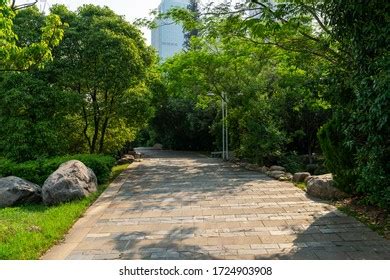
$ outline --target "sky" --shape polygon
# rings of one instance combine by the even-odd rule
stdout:
[[[131,22],[138,18],[150,17],[149,16],[150,11],[157,8],[161,1],[161,0],[102,0],[47,0],[48,5],[61,4],[65,4],[68,8],[72,10],[76,10],[80,6],[87,4],[92,4],[110,7],[113,11],[120,15],[124,15],[129,22]],[[143,27],[142,31],[149,45],[151,41],[151,33],[149,29]],[[222,2],[222,0],[215,0],[212,2]],[[203,0],[202,2],[207,2],[207,0]],[[38,4],[41,2],[39,0]],[[19,0],[20,2],[23,0]]]

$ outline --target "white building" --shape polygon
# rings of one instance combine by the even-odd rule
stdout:
[[[163,61],[172,56],[183,49],[184,40],[184,36],[183,27],[179,24],[172,23],[172,21],[166,20],[157,20],[157,28],[152,30],[152,36],[151,40],[152,46],[156,48],[161,59]],[[159,5],[158,10],[163,13],[166,12],[173,7],[179,7],[186,8],[189,4],[190,0],[162,0],[161,4]]]

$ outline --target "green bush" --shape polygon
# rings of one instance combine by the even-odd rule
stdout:
[[[306,167],[303,161],[302,157],[300,157],[295,151],[293,152],[282,155],[279,161],[278,162],[287,169],[287,171],[291,172],[292,173],[306,171]]]
[[[343,133],[338,129],[339,125],[335,118],[333,120],[324,125],[318,132],[318,136],[321,148],[326,158],[325,165],[329,171],[333,174],[336,185],[341,189],[349,193],[355,193],[356,173],[353,167],[354,164],[353,152],[344,145]]]
[[[263,96],[259,96],[257,100],[251,101],[246,111],[242,113],[239,121],[239,125],[238,129],[241,133],[240,138],[240,146],[237,153],[242,157],[251,159],[254,162],[261,165],[270,165],[276,162],[276,160],[283,154],[283,148],[287,141],[286,134],[281,128],[279,120],[273,115],[272,106],[268,101],[267,97]]]
[[[110,156],[100,155],[78,154],[79,155],[64,156],[25,162],[21,163],[16,163],[6,159],[0,159],[0,177],[9,176],[13,175],[30,181],[37,184],[42,185],[49,175],[53,172],[63,163],[70,160],[79,160],[94,171],[100,184],[107,182],[110,176],[111,170],[116,160]]]

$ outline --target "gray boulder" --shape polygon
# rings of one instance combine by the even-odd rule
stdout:
[[[41,189],[39,186],[28,181],[14,176],[10,176],[8,177],[0,178],[0,208],[7,207],[24,204],[34,203],[38,203],[42,201],[41,193]]]
[[[274,170],[276,171],[268,171],[267,174],[269,176],[276,179],[279,179],[285,175],[285,172],[284,171],[280,171]]]
[[[155,145],[154,143],[153,149],[160,150],[164,149],[163,148],[163,145],[158,143],[156,143]]]
[[[97,191],[97,179],[93,171],[81,162],[76,160],[72,160],[62,164],[58,169],[47,178],[42,188],[42,192],[43,202],[48,205],[53,205],[78,199],[81,199]]]
[[[135,157],[132,155],[128,154],[126,155],[125,155],[115,163],[118,165],[127,164],[130,164],[134,162],[135,161]]]
[[[304,182],[306,178],[310,176],[311,174],[308,172],[296,172],[298,173],[294,173],[293,177],[293,181],[296,182]]]
[[[129,155],[133,156],[135,159],[140,159],[142,157],[142,153],[137,151],[130,151],[126,154]]]
[[[277,179],[281,180],[279,181],[290,181],[293,177],[294,176],[290,173],[286,173]]]
[[[271,166],[270,169],[270,171],[285,171],[285,168],[281,166],[273,165],[275,166]]]
[[[249,163],[245,165],[245,168],[252,171],[258,171],[260,169],[258,165]]]
[[[265,166],[263,166],[259,169],[261,170],[259,171],[265,174],[269,171],[269,168]]]
[[[323,174],[325,175],[314,176],[310,176],[306,179],[307,187],[307,193],[312,196],[323,199],[341,199],[347,197],[348,195],[340,190],[333,186],[333,179],[332,174]]]

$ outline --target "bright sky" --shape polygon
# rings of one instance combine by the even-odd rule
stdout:
[[[93,4],[103,6],[107,6],[120,15],[124,15],[127,20],[131,22],[138,18],[143,18],[149,16],[150,11],[157,8],[161,1],[162,0],[127,0],[129,1],[121,0],[58,0],[48,0],[47,2],[49,6],[55,4],[65,4],[68,8],[72,10],[76,10],[80,6],[87,4]],[[150,44],[151,38],[151,32],[147,28],[143,28],[142,31],[148,43]],[[222,2],[222,0],[215,0],[212,2]],[[201,2],[207,2],[211,0],[204,0]],[[18,1],[21,2],[21,0]]]

